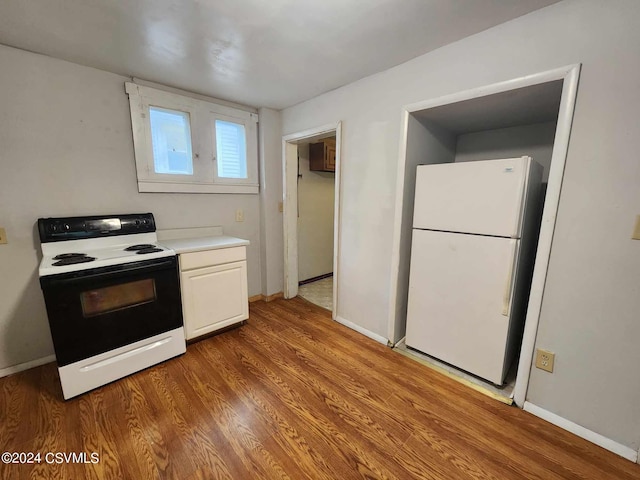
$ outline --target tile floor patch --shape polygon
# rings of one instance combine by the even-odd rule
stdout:
[[[329,277],[314,282],[299,286],[298,295],[307,300],[328,310],[332,310],[333,286],[333,277]]]

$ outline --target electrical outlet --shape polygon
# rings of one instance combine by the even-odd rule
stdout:
[[[0,228],[0,244],[7,244],[8,242],[5,229],[4,228]]]
[[[535,366],[540,369],[544,370],[551,373],[553,372],[555,357],[555,353],[540,349],[536,349],[536,357]]]
[[[237,209],[236,212],[236,222],[243,222],[244,220],[244,211],[241,209]]]
[[[640,240],[640,216],[639,214],[636,218],[636,221],[633,233],[632,235],[632,239]]]

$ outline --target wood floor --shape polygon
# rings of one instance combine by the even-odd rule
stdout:
[[[82,452],[99,454],[99,463],[12,465],[0,464],[0,478],[103,479],[314,479],[341,480],[362,478],[417,479],[639,479],[640,467],[520,410],[484,396],[334,322],[328,312],[301,299],[253,303],[247,325],[190,345],[185,355],[68,401],[63,401],[56,368],[52,364],[0,379],[0,452]]]

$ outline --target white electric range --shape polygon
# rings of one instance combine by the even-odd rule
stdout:
[[[38,226],[43,256],[39,271],[64,397],[69,398],[186,352],[184,335],[177,258],[175,251],[158,244],[154,216],[150,213],[136,214],[38,219]]]

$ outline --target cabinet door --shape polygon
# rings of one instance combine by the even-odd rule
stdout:
[[[326,139],[309,145],[309,169],[313,171],[335,172],[335,163],[336,149],[335,140],[331,139]]]
[[[330,145],[326,145],[326,162],[325,166],[327,171],[335,171],[336,153],[336,151],[335,146]]]
[[[239,322],[248,318],[247,272],[246,261],[241,261],[192,270],[181,273],[184,319],[186,338],[191,339]]]
[[[312,171],[325,171],[325,146],[323,142],[319,142],[317,143],[313,143],[309,145],[309,169]]]

